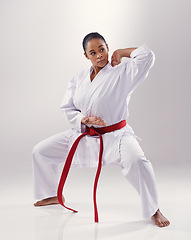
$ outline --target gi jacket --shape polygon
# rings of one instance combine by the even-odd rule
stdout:
[[[129,114],[128,107],[131,95],[138,85],[144,81],[154,63],[155,57],[154,53],[148,48],[146,44],[143,44],[132,52],[131,51],[130,58],[126,58],[126,61],[114,67],[109,63],[103,68],[99,72],[92,82],[90,76],[93,70],[93,66],[80,72],[73,77],[69,83],[67,91],[60,107],[64,116],[72,124],[72,129],[67,131],[66,134],[69,139],[69,147],[68,151],[75,140],[79,135],[85,131],[85,125],[81,123],[81,118],[89,116],[96,116],[101,118],[106,122],[107,126],[112,125],[128,118]],[[76,151],[72,164],[73,166],[84,167],[97,167],[99,148],[99,138],[96,136],[84,136],[81,140]],[[125,128],[113,132],[107,133],[103,135],[103,142],[104,146],[103,153],[103,165],[104,165],[120,161],[120,142],[123,135],[131,133],[137,138],[132,128],[127,124]],[[94,127],[102,127],[100,126],[94,125]]]

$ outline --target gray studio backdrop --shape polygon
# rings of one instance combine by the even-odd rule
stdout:
[[[147,157],[153,164],[156,169],[164,169],[171,166],[183,164],[186,168],[190,161],[190,122],[191,118],[190,105],[190,44],[191,40],[189,28],[191,20],[190,15],[191,4],[189,0],[163,0],[159,1],[147,0],[72,0],[68,1],[62,0],[0,0],[0,115],[0,172],[1,184],[16,176],[22,179],[26,176],[32,177],[31,153],[33,146],[41,140],[59,132],[67,130],[71,126],[62,116],[59,108],[66,89],[67,83],[73,75],[84,68],[90,67],[90,63],[83,55],[81,43],[85,34],[94,31],[99,31],[106,39],[110,48],[110,58],[114,49],[138,46],[145,42],[156,55],[156,62],[145,82],[140,85],[132,96],[129,107],[130,111],[129,123],[133,128],[135,132],[143,141],[140,143]]]

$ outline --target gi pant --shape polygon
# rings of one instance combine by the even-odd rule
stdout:
[[[132,185],[137,191],[141,197],[143,218],[148,218],[154,215],[158,208],[158,200],[156,188],[156,182],[154,172],[151,164],[149,160],[147,160],[135,136],[131,134],[126,133],[122,138],[120,144],[120,152],[121,160],[113,163],[121,166],[122,172],[125,177]],[[67,157],[68,151],[69,153],[68,144],[69,140],[66,133],[64,132],[55,135],[44,140],[35,146],[33,150],[33,160],[34,182],[34,192],[35,198],[40,199],[56,196],[57,194],[57,189],[60,175],[59,166],[60,163],[64,163]]]

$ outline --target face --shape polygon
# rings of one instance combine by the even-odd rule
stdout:
[[[87,44],[86,48],[86,52],[84,54],[88,60],[89,59],[91,61],[93,66],[97,68],[103,68],[108,62],[108,55],[109,49],[107,44],[101,39],[100,39],[94,38],[96,39],[91,39]]]

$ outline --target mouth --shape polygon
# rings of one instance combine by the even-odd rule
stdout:
[[[97,63],[101,63],[105,61],[105,59],[102,60],[97,62]]]

